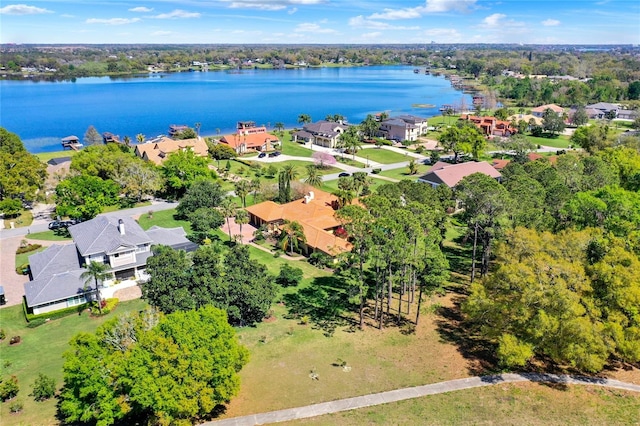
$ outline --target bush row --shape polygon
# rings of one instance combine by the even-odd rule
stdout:
[[[42,247],[42,245],[40,244],[28,244],[28,245],[21,247],[20,247],[16,250],[16,254],[21,254],[26,253],[37,250],[38,249]]]

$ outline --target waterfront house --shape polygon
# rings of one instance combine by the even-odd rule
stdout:
[[[343,252],[351,251],[352,245],[343,238],[337,236],[335,232],[341,225],[334,215],[338,200],[335,196],[326,192],[315,189],[302,198],[282,205],[271,201],[266,201],[247,208],[251,224],[256,227],[266,226],[270,232],[277,232],[286,221],[297,221],[303,228],[306,241],[299,244],[301,251],[306,255],[318,251],[333,257]]]
[[[29,257],[30,271],[30,281],[24,284],[27,308],[34,314],[40,314],[82,304],[94,299],[95,287],[85,289],[85,280],[80,276],[86,271],[85,266],[92,261],[106,264],[111,277],[104,282],[100,291],[103,296],[111,297],[110,285],[123,280],[126,286],[137,285],[136,280],[145,280],[147,276],[145,271],[147,260],[152,255],[151,246],[157,244],[167,245],[177,249],[192,251],[198,246],[187,239],[183,228],[168,228],[153,227],[146,232],[133,219],[126,217],[121,218],[102,216],[70,227],[69,231],[73,239],[73,244],[53,245],[41,252]]]
[[[427,119],[412,115],[401,115],[397,116],[391,117],[381,122],[379,130],[379,136],[383,137],[389,140],[408,141],[416,141],[420,135],[427,133],[428,124]]]
[[[500,172],[494,168],[491,164],[483,161],[479,162],[468,162],[456,164],[451,164],[439,161],[424,175],[417,179],[418,181],[430,184],[434,188],[443,184],[452,189],[465,177],[475,173],[482,173],[495,179],[500,180],[501,176]]]
[[[238,121],[236,133],[225,135],[220,138],[220,142],[232,147],[238,154],[242,154],[251,151],[267,152],[273,149],[280,142],[277,136],[268,133],[265,126],[256,126],[254,121]]]
[[[323,120],[316,122],[303,125],[303,130],[295,132],[293,135],[293,141],[300,143],[309,143],[329,148],[336,148],[341,134],[345,132],[349,126],[341,122],[334,122]]]
[[[134,151],[137,156],[147,161],[150,161],[157,165],[161,165],[168,157],[172,153],[181,150],[192,149],[197,156],[208,157],[208,148],[206,142],[201,136],[193,139],[176,140],[163,136],[159,137],[136,145]]]
[[[606,118],[610,115],[614,118],[616,118],[620,109],[621,109],[619,105],[605,102],[598,102],[598,103],[587,105],[586,108],[595,110],[599,111],[597,118],[601,119]]]
[[[182,132],[189,129],[190,128],[186,125],[181,125],[171,124],[169,127],[169,135],[170,137],[174,137],[181,133]]]

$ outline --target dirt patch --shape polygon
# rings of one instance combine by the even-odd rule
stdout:
[[[142,294],[140,286],[136,286],[130,287],[124,289],[118,290],[114,293],[114,297],[119,299],[120,302],[124,301],[137,299],[141,298]]]

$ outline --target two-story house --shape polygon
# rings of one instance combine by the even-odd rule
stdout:
[[[293,138],[294,142],[303,143],[309,143],[329,148],[336,148],[341,134],[345,132],[349,126],[341,122],[334,122],[322,120],[315,123],[311,123],[304,125],[303,130],[294,133]]]
[[[419,136],[427,133],[428,124],[427,119],[411,115],[399,115],[385,120],[380,123],[379,135],[389,140],[408,141],[416,141]]]
[[[68,227],[74,244],[53,245],[41,252],[29,257],[31,281],[24,284],[27,307],[35,314],[45,313],[84,303],[93,299],[96,290],[91,286],[85,288],[85,280],[80,276],[86,271],[85,266],[91,262],[99,262],[107,265],[111,278],[106,280],[104,284],[112,282],[130,280],[133,286],[137,280],[144,280],[147,260],[152,255],[151,246],[157,244],[167,245],[179,249],[194,251],[198,246],[188,240],[182,228],[167,229],[154,226],[145,232],[133,219],[126,217],[121,218],[100,216],[92,220]]]

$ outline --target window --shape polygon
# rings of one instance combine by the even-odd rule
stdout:
[[[80,295],[67,299],[67,305],[68,307],[80,305],[86,303],[86,299],[85,295]]]

